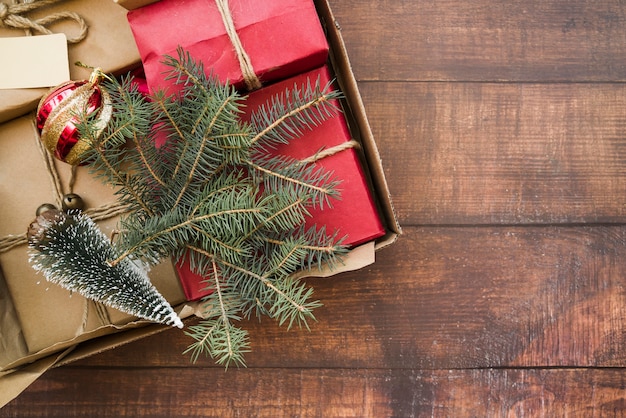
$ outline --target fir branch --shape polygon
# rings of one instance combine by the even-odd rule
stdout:
[[[219,325],[217,321],[201,321],[200,325],[195,325],[188,327],[188,331],[185,332],[186,335],[191,337],[197,342],[190,344],[183,354],[191,353],[191,361],[195,364],[201,353],[213,357],[211,354],[211,349],[212,345],[210,344],[211,338]]]
[[[327,100],[327,96],[322,96],[310,102],[304,104],[297,108],[292,110],[278,119],[274,121],[268,126],[259,132],[252,138],[251,143],[253,144],[273,130],[280,126],[284,123],[290,118],[307,109],[314,107]]]
[[[224,302],[222,291],[220,284],[220,278],[218,274],[218,270],[215,261],[212,262],[213,268],[213,273],[212,277],[215,288],[215,293],[219,300],[219,305],[221,316],[221,321],[225,324],[226,346],[226,352],[225,357],[228,359],[232,359],[234,354],[232,344],[233,344],[230,333],[228,331],[229,318],[225,307]]]
[[[208,140],[215,139],[205,135],[200,148],[197,152],[196,157],[192,166],[187,175],[187,181],[181,189],[175,201],[173,207],[177,206],[180,202],[180,200],[191,183],[194,177],[194,175],[201,160],[201,157]],[[226,109],[230,102],[229,100],[225,100],[215,113],[209,124],[207,128],[207,132],[212,132],[213,129],[219,118]],[[180,167],[180,163],[176,168],[174,174],[175,175]],[[185,136],[180,135],[182,139]]]
[[[198,91],[202,92],[205,96],[209,96],[211,94],[207,86],[207,81],[202,63],[193,59],[190,53],[179,46],[177,50],[178,59],[168,55],[165,56],[163,61],[164,65],[171,67],[173,69],[165,76],[165,80],[176,79],[176,84],[191,84]]]
[[[193,217],[182,222],[172,225],[153,234],[134,244],[125,250],[121,255],[114,259],[109,261],[109,265],[114,266],[127,257],[135,253],[146,253],[145,248],[142,252],[142,249],[146,247],[154,248],[154,243],[160,238],[169,236],[172,233],[183,228],[190,227],[203,221],[206,221],[218,217],[242,214],[258,214],[262,213],[262,209],[258,208],[244,208],[242,209],[231,209],[213,213]],[[239,230],[244,228],[235,228]]]
[[[339,98],[341,94],[330,89],[330,83],[321,90],[318,79],[314,89],[309,85],[306,91],[302,94],[298,88],[294,88],[291,95],[288,89],[283,97],[292,96],[292,103],[285,104],[285,100],[274,100],[274,104],[269,110],[263,107],[252,115],[251,121],[259,131],[251,140],[252,146],[264,138],[286,142],[291,138],[301,135],[300,127],[312,125],[316,126],[323,120],[333,115],[333,111],[338,110],[333,101]],[[267,138],[271,133],[278,130],[281,134]]]
[[[104,169],[112,179],[111,183],[121,187],[124,193],[131,196],[134,203],[138,205],[149,215],[154,215],[151,209],[141,196],[130,183],[128,174],[118,169],[113,161],[109,158],[112,153],[100,147],[92,147],[93,153],[97,154],[98,167],[100,170]],[[90,159],[93,155],[89,155]]]
[[[160,186],[165,186],[164,180],[155,172],[146,155],[144,150],[143,141],[140,141],[139,136],[145,137],[145,129],[135,129],[136,120],[142,120],[142,116],[136,113],[137,107],[135,103],[138,98],[139,93],[136,86],[130,90],[122,85],[115,83],[115,89],[117,90],[121,100],[123,102],[128,105],[128,122],[122,125],[116,127],[116,131],[111,134],[116,135],[117,133],[130,132],[130,138],[135,145],[143,169],[149,173],[151,178],[155,180]]]
[[[91,145],[85,159],[91,162],[91,171],[98,176],[107,178],[107,182],[122,188],[120,192],[130,197],[131,202],[126,202],[136,204],[148,213],[153,214],[150,206],[132,183],[127,170],[121,166],[128,163],[129,152],[122,147],[126,144],[127,139],[131,139],[134,143],[138,143],[138,137],[148,131],[151,111],[149,106],[138,92],[136,87],[131,86],[130,79],[123,79],[121,83],[108,77],[101,87],[107,91],[113,105],[116,109],[108,127],[101,133],[94,124],[93,116],[86,113],[79,114],[77,126],[82,139]],[[151,167],[146,160],[144,167],[150,171]]]
[[[193,251],[200,253],[217,260],[218,263],[234,271],[241,273],[247,277],[252,278],[258,281],[273,292],[275,296],[274,301],[269,311],[271,316],[278,319],[280,325],[289,320],[289,329],[295,322],[299,325],[304,325],[308,328],[306,317],[314,319],[312,309],[321,305],[318,301],[312,302],[305,301],[310,297],[312,291],[305,291],[296,288],[305,286],[294,286],[298,281],[288,279],[282,282],[274,283],[266,276],[240,266],[221,260],[199,248],[189,245],[186,247]],[[285,305],[290,306],[287,309]]]
[[[255,163],[249,162],[250,167],[262,173],[275,178],[292,184],[298,187],[308,189],[312,191],[317,192],[321,194],[326,195],[333,193],[333,189],[331,187],[323,186],[318,186],[299,179],[295,176],[291,176],[287,174],[284,174],[270,168],[267,168]]]
[[[299,264],[295,270],[311,270],[314,265],[320,270],[325,266],[332,270],[337,264],[342,262],[343,256],[347,253],[348,249],[343,243],[346,238],[345,236],[340,238],[337,230],[334,234],[328,234],[324,227],[319,228],[312,226],[307,229],[303,226],[300,227],[280,234],[274,237],[268,236],[261,238],[266,242],[266,246],[262,251],[269,254],[284,253],[283,247],[289,247],[293,246],[297,247],[297,251],[304,251],[304,256],[299,259]]]
[[[232,323],[225,324],[219,319],[211,319],[200,321],[200,323],[189,327],[185,334],[195,340],[182,354],[191,353],[191,359],[195,364],[200,354],[204,354],[214,359],[217,364],[224,365],[227,369],[231,363],[237,366],[245,366],[244,354],[250,351],[249,345],[248,334],[245,330],[234,326]],[[226,333],[228,331],[229,342],[227,342]]]
[[[194,216],[205,205],[213,199],[219,198],[220,194],[228,192],[233,192],[242,188],[242,181],[244,180],[239,172],[235,172],[219,178],[212,185],[217,188],[210,190],[205,196],[200,198],[196,204],[191,206],[190,216]]]
[[[231,86],[221,84],[216,77],[206,75],[201,65],[179,47],[178,58],[166,57],[165,63],[172,68],[166,76],[180,86],[178,94],[168,96],[163,90],[148,98],[142,97],[126,83],[110,86],[116,101],[116,115],[99,152],[94,153],[95,167],[107,172],[103,179],[122,186],[121,200],[131,205],[131,213],[121,220],[121,234],[116,243],[115,256],[106,259],[111,267],[137,258],[151,265],[164,257],[188,260],[193,271],[204,276],[211,292],[203,301],[208,318],[188,329],[194,341],[186,351],[195,362],[203,352],[224,365],[244,365],[243,354],[249,350],[248,334],[233,324],[253,311],[274,318],[281,324],[307,326],[320,302],[312,299],[312,289],[293,275],[297,270],[338,263],[345,250],[336,234],[327,234],[324,228],[303,228],[312,207],[330,206],[330,200],[339,196],[339,182],[327,171],[313,163],[303,162],[290,157],[264,155],[265,148],[280,143],[285,143],[340,112],[337,100],[342,94],[318,82],[280,94],[252,114],[250,122],[241,120],[246,100]],[[153,141],[156,135],[165,135],[167,145],[157,149]],[[129,141],[135,146],[122,150],[113,149],[112,143]]]
[[[232,244],[220,239],[214,235],[210,234],[202,228],[192,225],[192,227],[197,233],[200,238],[204,238],[204,242],[208,242],[216,244],[220,251],[221,256],[234,262],[241,260],[242,256],[246,255],[249,251],[241,245],[243,240],[237,239],[236,243],[237,245]],[[205,245],[205,247],[210,247],[209,245]]]
[[[288,205],[276,211],[271,215],[262,223],[260,223],[245,236],[244,239],[248,239],[261,229],[269,226],[275,223],[280,227],[284,229],[288,229],[291,227],[280,221],[281,217],[286,214],[293,215],[288,217],[289,223],[293,223],[292,227],[304,221],[304,214],[305,216],[303,205],[308,199],[300,198],[292,202],[288,203]]]
[[[247,276],[255,279],[284,298],[287,301],[296,309],[301,312],[305,311],[305,307],[299,304],[294,300],[290,299],[282,292],[273,285],[267,276],[262,275],[235,264],[230,263],[224,260],[219,259],[216,255],[208,252],[191,244],[187,244],[186,247],[190,250],[213,260],[215,260],[220,264],[226,267],[230,268]]]
[[[210,271],[208,275],[213,291],[209,297],[205,299],[205,313],[209,319],[201,322],[199,326],[191,327],[187,335],[192,337],[196,342],[190,345],[184,353],[190,352],[194,363],[202,352],[209,355],[219,364],[225,365],[226,369],[232,363],[238,366],[246,366],[242,354],[249,351],[249,344],[246,331],[233,326],[232,320],[240,320],[240,317],[232,313],[237,304],[227,301],[227,295],[221,283],[220,271],[217,263],[212,259]]]

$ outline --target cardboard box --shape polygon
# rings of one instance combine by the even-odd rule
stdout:
[[[68,0],[53,5],[42,7],[25,15],[28,19],[37,19],[62,11],[71,11],[80,15],[86,22],[88,26],[87,37],[79,43],[69,45],[68,57],[71,80],[88,79],[92,70],[73,65],[77,60],[89,65],[102,68],[105,73],[123,73],[138,65],[140,60],[139,53],[133,39],[126,17],[127,10],[111,1],[95,0]],[[0,89],[0,123],[23,115],[35,109],[41,97],[47,92],[48,88],[35,88],[31,89]],[[76,22],[69,20],[61,20],[50,27],[57,33],[65,33],[69,36],[75,36],[79,31]],[[0,37],[14,37],[25,36],[24,31],[0,26]]]
[[[352,250],[346,262],[354,268],[374,263],[374,251],[391,245],[397,238],[401,231],[394,212],[378,151],[367,120],[363,105],[340,32],[326,0],[316,0],[316,6],[320,17],[326,29],[326,33],[330,46],[330,65],[336,74],[339,85],[346,97],[346,116],[353,134],[360,143],[366,160],[366,176],[371,183],[376,204],[379,209],[386,233],[375,241],[359,246]],[[115,330],[96,330],[93,334],[85,336],[90,339],[70,348],[53,346],[36,353],[25,353],[17,360],[0,371],[0,406],[6,404],[49,368],[65,364],[161,331],[168,328],[160,325],[148,325],[144,321],[128,325],[123,332],[110,334]],[[12,335],[20,335],[20,327],[11,298],[0,298],[0,323],[3,331],[10,328]],[[193,314],[193,306],[179,306],[180,316],[187,317]],[[11,343],[11,348],[17,350],[25,348],[18,341]],[[317,275],[334,275],[338,271],[320,271]]]

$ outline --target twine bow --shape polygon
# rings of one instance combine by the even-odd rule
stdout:
[[[226,31],[235,50],[240,66],[244,81],[248,90],[254,90],[258,89],[262,86],[260,81],[253,69],[250,58],[244,49],[236,30],[232,15],[228,4],[228,0],[215,0],[223,21]]]
[[[77,13],[69,11],[60,11],[38,19],[31,19],[22,15],[37,9],[57,3],[63,0],[38,0],[28,3],[22,3],[10,5],[0,1],[0,26],[16,29],[32,30],[41,34],[50,34],[54,33],[45,26],[63,20],[74,20],[79,26],[79,32],[77,36],[67,38],[67,42],[71,44],[79,43],[87,36],[88,26],[84,19]]]

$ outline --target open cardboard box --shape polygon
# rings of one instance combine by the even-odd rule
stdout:
[[[33,353],[28,351],[21,332],[17,315],[0,269],[0,349],[5,350],[6,341],[11,341],[13,348],[20,348],[24,354],[6,363],[0,371],[0,407],[11,401],[47,370],[162,331],[170,327],[132,320],[126,324],[102,327],[68,341],[60,341],[56,344]],[[353,249],[347,257],[344,265],[331,271],[327,270],[301,273],[302,276],[331,276],[341,272],[359,269],[373,263],[376,251],[393,243],[401,232],[393,207],[376,144],[372,134],[339,28],[334,19],[327,0],[315,0],[316,7],[325,30],[330,47],[329,65],[334,71],[340,88],[345,95],[344,110],[353,136],[361,145],[364,169],[371,185],[381,218],[386,230],[386,234],[374,242],[367,243]],[[175,308],[184,319],[194,315],[195,305],[186,301]],[[177,277],[172,274],[171,281],[178,281]],[[10,334],[5,334],[4,330],[12,330]]]

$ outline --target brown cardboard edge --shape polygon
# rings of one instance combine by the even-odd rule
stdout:
[[[0,374],[0,409],[14,399],[36,380],[44,373],[64,358],[73,348],[71,347],[61,352],[58,352],[45,358],[21,368],[13,371]]]
[[[338,78],[340,87],[347,99],[352,115],[357,123],[362,147],[367,159],[377,200],[380,207],[387,233],[375,242],[375,251],[392,244],[402,232],[391,199],[380,156],[365,112],[365,108],[363,104],[342,37],[327,0],[314,0],[319,15],[325,25],[328,39],[331,49],[331,60]],[[15,379],[10,396],[0,397],[0,408],[16,397],[49,368],[62,366],[85,358],[161,332],[171,327],[148,323],[136,325],[139,327],[125,330],[84,342],[59,354],[51,355],[14,371],[19,374],[26,370],[34,370],[28,374],[28,379]],[[0,388],[4,384],[3,380],[12,377],[14,373],[0,375]],[[364,262],[359,268],[372,262]],[[333,275],[339,272],[335,271]]]
[[[317,9],[325,29],[331,50],[330,57],[340,87],[346,98],[359,131],[362,148],[367,158],[367,169],[370,171],[377,202],[381,209],[381,214],[388,232],[380,239],[376,241],[376,250],[383,248],[395,242],[402,231],[397,219],[396,212],[392,202],[388,185],[385,176],[380,155],[368,120],[364,106],[340,30],[327,0],[314,0]]]

